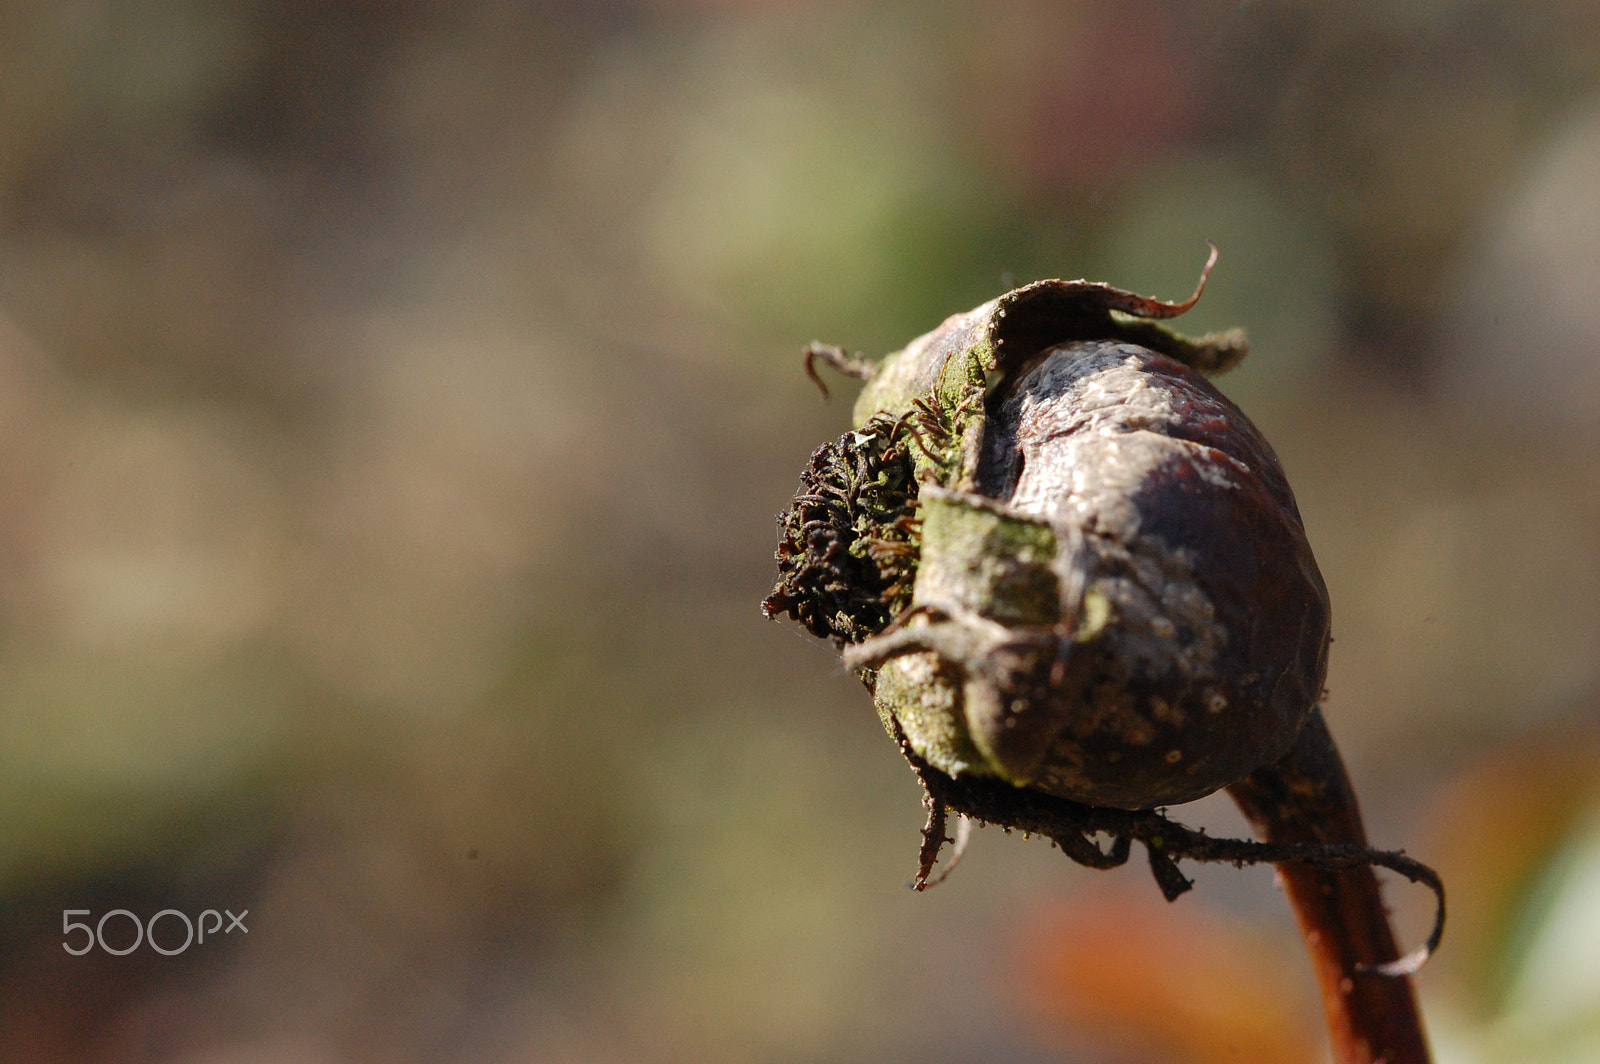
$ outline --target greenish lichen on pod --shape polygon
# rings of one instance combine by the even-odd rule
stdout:
[[[1157,323],[1194,305],[1165,303],[1087,281],[1030,284],[947,321],[871,369],[853,413],[857,428],[814,454],[793,505],[780,519],[779,584],[763,606],[834,640],[870,689],[886,728],[929,765],[953,777],[986,776],[1095,806],[1143,809],[1199,798],[1280,757],[1294,740],[1321,691],[1328,639],[1327,596],[1278,460],[1247,418],[1203,378],[1242,359],[1246,346],[1238,330],[1187,340]]]

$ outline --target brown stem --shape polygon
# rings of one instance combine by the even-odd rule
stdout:
[[[1374,871],[1367,865],[1333,868],[1289,861],[1276,865],[1309,950],[1321,992],[1337,1064],[1427,1064],[1430,1059],[1409,977],[1377,975],[1369,970],[1398,956]],[[1356,797],[1319,709],[1310,718],[1295,745],[1278,763],[1259,770],[1227,789],[1264,842],[1367,845]]]

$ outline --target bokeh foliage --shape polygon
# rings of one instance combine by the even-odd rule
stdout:
[[[1420,982],[1445,1061],[1577,1061],[1600,1039],[1596,861],[1600,688],[1600,11],[1593,3],[884,3],[680,0],[398,2],[0,1],[0,809],[0,1056],[10,1059],[744,1061],[1106,1059],[1143,1014],[1161,1060],[1227,1042],[1226,1016],[1256,1016],[1255,1059],[1302,1060],[1306,972],[1266,874],[1207,872],[1154,943],[1128,938],[1132,969],[1101,965],[1059,907],[1075,895],[1102,926],[1129,918],[1043,845],[981,837],[959,875],[928,898],[908,894],[918,797],[860,692],[820,644],[760,619],[779,510],[811,448],[843,429],[849,403],[822,404],[797,369],[800,344],[818,338],[877,355],[1017,282],[1079,275],[1174,299],[1188,293],[1210,238],[1223,255],[1191,329],[1247,325],[1256,351],[1225,385],[1282,453],[1333,595],[1336,634],[1327,713],[1355,769],[1376,840],[1441,864],[1459,899],[1445,952]],[[70,958],[60,950],[60,910],[229,906],[252,909],[251,938],[179,957]],[[1151,982],[1167,951],[1216,949],[1286,975],[1278,1019]],[[1427,900],[1396,892],[1403,930],[1423,927]],[[1224,831],[1239,824],[1213,802],[1194,814]],[[1020,938],[1053,944],[1047,960],[1006,946]]]

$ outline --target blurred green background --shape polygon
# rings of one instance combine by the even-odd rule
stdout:
[[[829,649],[756,611],[772,577],[773,522],[811,449],[846,426],[848,394],[825,406],[798,369],[799,346],[815,338],[879,355],[1017,282],[1081,275],[1171,299],[1189,292],[1211,239],[1223,255],[1189,329],[1247,325],[1255,352],[1223,385],[1279,447],[1333,594],[1336,636],[1327,707],[1378,841],[1439,865],[1454,892],[1445,950],[1418,980],[1441,1063],[1600,1060],[1600,3],[1219,2],[512,0],[0,0],[0,1059],[36,1062],[1015,1062],[1316,1062],[1326,1051],[1308,968],[1269,870],[1200,869],[1199,889],[1168,908],[1141,868],[1090,874],[1038,842],[981,831],[960,871],[930,895],[908,893],[921,814],[915,782]],[[248,928],[173,956],[64,952],[61,911],[249,909]],[[1391,886],[1402,939],[1425,933],[1429,899]],[[1211,798],[1180,814],[1220,832],[1244,830],[1225,802]]]

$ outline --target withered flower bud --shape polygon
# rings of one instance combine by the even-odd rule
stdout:
[[[834,641],[871,691],[880,717],[923,782],[929,814],[915,887],[922,889],[945,842],[946,812],[1047,836],[1079,863],[1105,869],[1127,861],[1132,841],[1144,843],[1157,884],[1170,900],[1190,888],[1177,859],[1277,864],[1312,955],[1339,1064],[1426,1064],[1428,1053],[1407,979],[1441,940],[1444,892],[1436,873],[1402,854],[1368,847],[1354,794],[1319,709],[1330,641],[1328,597],[1288,484],[1274,452],[1244,414],[1205,379],[1242,359],[1246,345],[1238,330],[1188,340],[1157,324],[1192,307],[1217,256],[1214,248],[1193,298],[1173,305],[1088,281],[1039,281],[957,316],[876,365],[817,344],[805,356],[865,380],[851,431],[814,453],[792,507],[780,517],[779,582],[762,606]],[[1433,930],[1421,951],[1399,958],[1371,866],[1384,866],[1431,888],[1439,901]],[[1217,839],[1174,823],[1157,810],[1228,787],[1261,841]]]
[[[817,451],[783,527],[779,584],[765,604],[768,614],[789,613],[815,633],[834,637],[871,688],[881,717],[929,764],[953,777],[983,774],[1096,806],[1145,809],[1199,798],[1284,755],[1322,691],[1328,641],[1328,599],[1280,463],[1249,419],[1198,372],[1232,366],[1245,352],[1238,332],[1187,341],[1153,323],[1188,309],[1087,282],[1045,281],[1015,291],[947,322],[874,368],[855,410],[856,430]]]

